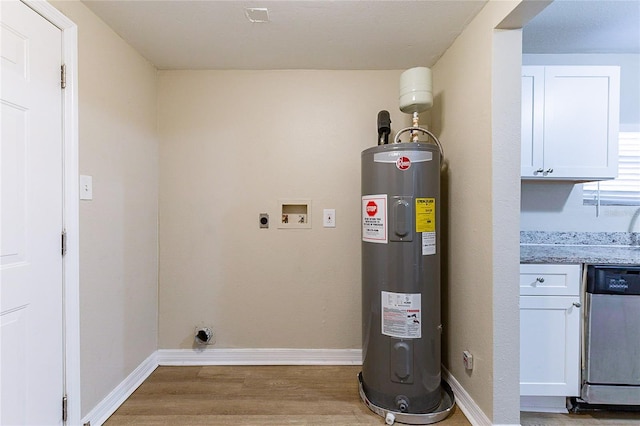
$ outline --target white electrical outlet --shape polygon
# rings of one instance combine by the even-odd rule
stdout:
[[[466,370],[473,370],[473,356],[470,352],[465,350],[463,353],[463,360],[464,366]]]
[[[84,175],[79,175],[79,182],[80,186],[79,190],[80,200],[92,200],[92,176]]]
[[[324,209],[323,212],[323,226],[326,227],[336,227],[335,210],[336,209]]]

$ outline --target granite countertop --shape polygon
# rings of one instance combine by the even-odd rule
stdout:
[[[566,264],[575,263],[598,264],[615,264],[640,265],[640,233],[612,232],[559,232],[521,231],[520,258],[521,263],[537,263]]]

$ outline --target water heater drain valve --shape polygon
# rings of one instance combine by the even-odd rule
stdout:
[[[387,412],[385,419],[385,423],[388,425],[393,425],[395,421],[395,417],[393,413],[389,412]]]

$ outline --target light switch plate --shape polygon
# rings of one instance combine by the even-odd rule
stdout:
[[[79,189],[80,196],[80,200],[92,200],[92,176],[84,175],[80,175],[79,177],[80,191]]]
[[[324,209],[323,212],[323,226],[326,227],[336,227],[335,209]]]

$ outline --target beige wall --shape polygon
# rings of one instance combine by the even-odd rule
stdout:
[[[78,25],[79,55],[79,173],[93,176],[93,201],[80,201],[80,300],[82,417],[84,416],[157,348],[157,240],[158,150],[156,127],[156,70],[81,3],[64,1],[52,4]]]
[[[161,71],[156,85],[156,70],[78,2],[53,3],[80,26],[80,172],[94,177],[94,200],[81,203],[81,269],[82,409],[84,416],[155,349],[191,348],[195,324],[213,325],[217,347],[360,348],[360,152],[376,143],[375,115],[383,108],[391,111],[394,131],[409,124],[409,118],[397,110],[398,71]],[[436,97],[431,129],[441,136],[449,166],[444,197],[449,206],[446,221],[446,249],[443,322],[446,330],[443,361],[488,416],[502,423],[519,423],[512,418],[518,407],[511,402],[500,412],[498,398],[514,387],[513,362],[503,371],[496,361],[514,353],[513,332],[496,327],[496,318],[517,318],[517,304],[499,294],[513,272],[514,242],[510,240],[512,202],[504,195],[512,185],[511,168],[504,173],[497,169],[511,157],[494,155],[506,142],[493,138],[492,115],[493,28],[519,2],[490,2],[433,68]],[[312,230],[277,230],[278,199],[312,199]],[[336,208],[337,228],[322,228],[322,208]],[[465,348],[474,354],[477,368],[469,375],[462,368],[461,353]],[[159,291],[155,281],[158,268],[156,222],[158,195],[160,202],[160,246]],[[270,213],[271,229],[258,229],[258,213]],[[495,251],[497,236],[507,236],[506,245]],[[158,137],[160,181],[158,194]],[[509,225],[500,229],[503,217]],[[159,332],[156,323],[159,305]]]
[[[391,111],[394,130],[410,124],[410,117],[399,112],[397,97],[399,71],[163,71],[159,73],[159,126],[161,137],[160,164],[160,348],[192,348],[194,325],[212,325],[217,336],[214,348],[361,348],[360,221],[360,151],[377,143],[376,115],[380,109]],[[279,199],[312,199],[312,229],[286,230],[276,228]],[[336,208],[337,228],[322,228],[322,209]],[[268,212],[272,221],[269,229],[258,228],[258,214]]]
[[[520,2],[494,2],[488,3],[433,68],[435,103],[430,115],[433,130],[439,135],[444,146],[448,167],[444,200],[448,203],[445,221],[445,258],[443,290],[443,307],[445,330],[443,362],[488,417],[495,423],[519,423],[519,401],[512,399],[518,392],[518,300],[511,297],[503,298],[497,289],[502,288],[508,296],[517,294],[519,179],[519,173],[508,163],[519,164],[519,133],[510,131],[514,146],[508,150],[506,156],[500,151],[508,142],[503,135],[495,139],[494,97],[501,93],[499,87],[494,87],[492,75],[497,70],[494,58],[494,29]],[[461,354],[468,349],[474,356],[474,369],[471,373],[464,369]],[[504,81],[519,81],[519,66],[506,65],[513,75],[503,75]],[[496,327],[494,315],[515,321],[507,329]],[[504,90],[512,90],[515,111],[519,111],[519,83],[514,92],[508,84]],[[510,400],[505,402],[498,399],[509,392]],[[506,365],[496,364],[496,359],[506,359]],[[516,46],[515,59],[520,60]],[[505,236],[502,242],[496,236]],[[512,197],[505,196],[511,190]],[[501,355],[505,350],[508,358]],[[497,83],[502,84],[498,75]]]

